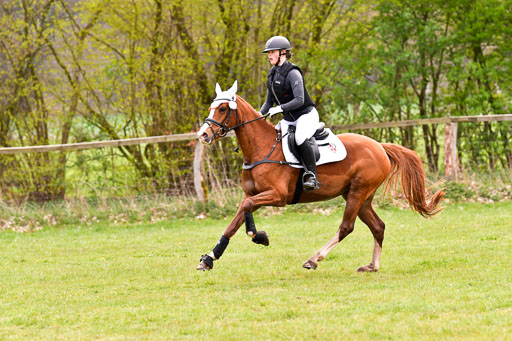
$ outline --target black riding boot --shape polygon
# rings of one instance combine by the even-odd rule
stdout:
[[[316,171],[316,161],[314,153],[308,138],[303,144],[298,147],[301,154],[306,171],[303,176],[303,185],[304,191],[309,191],[314,190],[319,188],[318,183]]]

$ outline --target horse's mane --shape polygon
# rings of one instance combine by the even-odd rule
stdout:
[[[255,116],[255,118],[261,115],[257,110],[252,107],[250,103],[249,103],[244,99],[241,96],[237,95],[237,101],[238,105],[240,105],[241,103],[243,108],[244,106],[248,108],[249,112]],[[275,125],[265,119],[264,121],[269,125],[274,128],[275,126]]]

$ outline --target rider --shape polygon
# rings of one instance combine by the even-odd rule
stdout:
[[[288,132],[288,127],[291,125],[296,127],[295,139],[303,160],[306,170],[303,179],[303,185],[305,192],[319,188],[316,173],[316,160],[313,150],[309,141],[319,126],[319,116],[314,104],[306,89],[301,69],[287,60],[291,58],[291,45],[287,38],[280,36],[274,36],[267,41],[263,52],[268,54],[269,61],[273,65],[269,72],[267,80],[267,93],[266,100],[259,111],[263,114],[270,113],[271,117],[278,113],[284,113],[283,119],[280,123],[283,136]]]

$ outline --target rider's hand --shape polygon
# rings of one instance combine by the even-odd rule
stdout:
[[[278,113],[282,113],[283,111],[281,107],[282,106],[278,106],[270,108],[268,112],[270,116],[271,117]]]

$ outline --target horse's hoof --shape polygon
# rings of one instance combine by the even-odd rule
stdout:
[[[197,267],[196,269],[198,270],[207,271],[211,270],[212,268],[207,265],[204,261],[201,261]]]
[[[310,260],[307,261],[302,265],[304,269],[305,268],[309,270],[314,269],[312,270],[316,270],[316,269],[318,265],[317,263]]]
[[[365,265],[367,266],[362,266],[358,268],[357,272],[376,272],[379,270],[372,265]]]
[[[269,246],[269,240],[268,236],[265,231],[258,231],[252,240],[253,242],[257,244],[261,244],[265,246]]]
[[[206,254],[201,257],[200,262],[197,268],[195,269],[200,270],[211,270],[213,267],[213,258]]]

